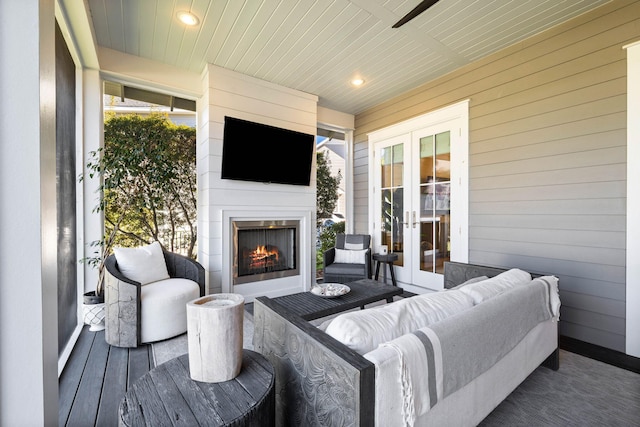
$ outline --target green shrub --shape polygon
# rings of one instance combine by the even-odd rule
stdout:
[[[319,245],[317,249],[316,258],[316,266],[317,270],[321,272],[323,267],[323,260],[324,252],[331,248],[335,246],[336,236],[339,233],[345,233],[345,222],[339,222],[335,223],[328,227],[318,226],[319,234]]]

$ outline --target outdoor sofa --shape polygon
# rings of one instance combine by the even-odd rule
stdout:
[[[559,308],[556,278],[552,276],[534,277],[521,270],[509,270],[449,262],[445,268],[445,288],[456,288],[400,300],[387,305],[343,314],[318,327],[304,320],[273,300],[265,297],[257,298],[254,307],[254,347],[272,362],[276,370],[276,425],[358,425],[362,426],[429,425],[477,425],[533,371],[542,364],[553,369],[559,368],[557,326]],[[422,319],[427,328],[416,325],[416,318]],[[380,335],[372,340],[367,334]]]

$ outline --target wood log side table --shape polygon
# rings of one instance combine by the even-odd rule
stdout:
[[[379,277],[380,265],[384,263],[383,272],[383,280],[386,285],[387,281],[386,264],[389,268],[393,286],[397,286],[397,284],[394,272],[394,263],[398,258],[398,254],[394,253],[382,254],[377,253],[372,256],[374,261],[376,261],[375,281],[377,281]]]
[[[188,353],[168,361],[151,370],[137,381],[125,395],[119,406],[119,426],[172,426],[177,425],[194,426],[198,425],[217,426],[275,426],[275,394],[274,390],[275,376],[273,367],[265,357],[253,351],[244,349],[241,373],[233,380],[217,383],[210,383],[195,381],[190,378]]]

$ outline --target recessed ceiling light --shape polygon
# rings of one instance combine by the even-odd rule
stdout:
[[[177,16],[180,21],[186,25],[191,26],[195,26],[199,24],[199,19],[197,16],[190,12],[185,11],[181,11],[177,13]]]
[[[351,80],[351,85],[356,86],[356,87],[360,86],[364,84],[364,79],[360,78],[355,78]]]

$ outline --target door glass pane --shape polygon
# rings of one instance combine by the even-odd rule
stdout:
[[[450,181],[450,155],[451,151],[450,140],[450,132],[445,132],[440,134],[435,135],[436,144],[435,147],[435,175],[437,181]]]
[[[388,246],[389,252],[397,253],[399,257],[396,264],[402,265],[403,240],[403,197],[404,191],[403,184],[404,162],[403,156],[404,149],[403,144],[400,144],[382,149],[380,154],[381,180],[381,220],[380,222],[381,226],[380,243]]]
[[[419,248],[420,270],[442,274],[444,269],[444,262],[449,260],[450,256],[450,157],[450,132],[446,132],[432,136],[420,138],[420,243]]]
[[[434,159],[434,136],[429,136],[420,139],[420,184],[425,184],[433,181]]]
[[[400,187],[403,185],[404,163],[404,144],[399,144],[392,147],[393,153],[392,157],[393,165],[392,183],[393,187]]]
[[[392,159],[392,152],[391,148],[384,148],[380,150],[380,154],[381,180],[381,189],[387,188],[391,187],[392,177],[391,178],[393,164]]]

